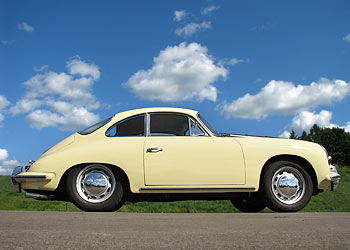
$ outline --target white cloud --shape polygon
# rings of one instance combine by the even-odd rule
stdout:
[[[204,21],[201,23],[190,23],[181,28],[176,29],[175,32],[178,36],[190,36],[197,32],[201,30],[205,30],[211,28],[211,22],[204,22]]]
[[[10,175],[12,172],[14,167],[18,166],[19,165],[18,161],[14,159],[15,160],[7,160],[8,156],[8,151],[5,149],[0,148],[0,175]]]
[[[92,93],[92,87],[95,82],[100,76],[100,72],[98,66],[84,62],[78,58],[74,58],[66,64],[69,73],[58,73],[51,71],[45,73],[37,74],[22,84],[28,88],[23,98],[18,101],[10,110],[14,114],[19,114],[30,113],[26,116],[32,127],[39,129],[57,126],[62,130],[75,130],[85,126],[91,125],[99,120],[99,116],[90,111],[99,108],[100,104]]]
[[[30,33],[34,31],[34,28],[27,23],[26,22],[22,22],[17,25],[18,30],[22,30],[27,32],[31,32]]]
[[[345,42],[350,43],[350,33],[346,35],[343,39]]]
[[[2,114],[5,110],[5,109],[9,104],[10,106],[10,103],[5,96],[1,95],[0,96],[0,127],[1,125],[1,121],[4,120],[4,115]]]
[[[207,52],[207,48],[197,43],[186,44],[182,42],[179,46],[169,47],[159,53],[157,57],[153,59],[153,65],[151,69],[145,70],[140,70],[130,77],[128,81],[122,85],[129,87],[139,98],[147,100],[159,100],[165,102],[172,102],[190,100],[194,99],[201,102],[206,99],[212,101],[216,101],[217,95],[217,88],[212,84],[221,77],[226,79],[228,72],[224,67],[216,65],[211,57]]]
[[[5,160],[4,162],[3,160],[3,165],[6,167],[12,167],[20,165],[18,164],[20,163],[16,160]]]
[[[227,65],[234,66],[241,63],[249,63],[250,59],[249,61],[249,58],[245,59],[233,58],[231,59],[226,59],[219,61],[219,64],[223,65]]]
[[[348,123],[344,126],[341,126],[337,124],[335,124],[331,122],[332,116],[332,112],[325,110],[323,110],[318,113],[308,111],[304,111],[295,116],[292,121],[292,124],[288,126],[290,129],[296,131],[296,132],[309,131],[315,123],[316,124],[322,128],[343,128],[346,132],[350,132],[350,122],[346,122]],[[285,131],[279,136],[282,137],[288,138],[290,134],[288,131]]]
[[[291,126],[295,131],[304,131],[302,130],[308,131],[315,124],[316,124],[321,127],[338,127],[337,125],[333,124],[330,122],[332,118],[332,112],[330,112],[326,110],[322,110],[319,114],[314,113],[316,112],[303,111],[293,118]]]
[[[34,71],[39,72],[47,70],[49,68],[48,65],[43,65],[39,67],[36,67],[35,65],[34,70]]]
[[[278,136],[278,137],[283,138],[289,138],[291,134],[289,131],[284,131],[283,133]]]
[[[174,11],[174,16],[173,20],[179,22],[183,20],[188,14],[185,10],[178,10]]]
[[[20,100],[14,105],[16,106],[12,106],[10,110],[12,114],[21,114],[29,112],[34,109],[42,105],[43,103],[43,101],[36,99],[27,99],[25,98]]]
[[[210,6],[209,6],[205,8],[201,9],[201,14],[204,15],[208,15],[214,11],[220,8],[217,6],[212,5]]]
[[[225,103],[218,107],[227,118],[237,117],[241,118],[258,119],[265,118],[269,115],[275,114],[280,115],[287,115],[296,114],[302,111],[308,110],[309,108],[316,107],[321,105],[328,106],[337,101],[343,100],[346,96],[350,94],[350,84],[342,80],[330,80],[322,77],[318,82],[313,82],[309,85],[296,85],[290,82],[271,80],[258,94],[254,95],[247,94],[229,103]]]
[[[67,62],[67,66],[71,75],[78,74],[82,76],[92,76],[95,80],[100,78],[100,72],[98,66],[94,64],[89,64],[83,61],[82,61],[78,58]]]
[[[0,161],[5,161],[7,159],[8,155],[8,151],[5,149],[1,149],[0,147]]]
[[[47,110],[36,110],[30,113],[27,117],[32,127],[37,129],[41,129],[46,127],[50,127],[59,126],[63,130],[75,130],[83,126],[87,126],[95,123],[99,120],[99,116],[89,111],[85,108],[81,107],[74,107],[73,109],[62,113],[58,113]]]

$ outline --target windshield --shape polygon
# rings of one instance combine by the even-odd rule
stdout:
[[[214,135],[219,136],[219,133],[205,120],[203,116],[201,116],[198,112],[198,117],[205,125]]]
[[[112,118],[113,117],[110,117],[93,125],[79,132],[78,133],[82,135],[87,135],[97,130],[109,122]]]

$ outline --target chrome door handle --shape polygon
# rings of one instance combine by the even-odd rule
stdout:
[[[163,151],[163,149],[159,148],[149,148],[148,147],[147,152],[152,153]]]

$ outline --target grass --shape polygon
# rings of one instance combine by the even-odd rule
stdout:
[[[118,212],[169,213],[229,213],[238,212],[229,201],[180,201],[176,202],[152,202],[126,203]],[[42,201],[26,198],[23,193],[18,194],[13,191],[12,183],[10,177],[6,176],[0,176],[0,210],[25,210],[48,211],[81,211],[70,202],[52,201]],[[350,168],[338,168],[339,172],[343,177],[337,190],[331,193],[330,189],[313,197],[310,202],[301,212],[350,212]],[[262,212],[270,212],[272,211],[266,208]]]

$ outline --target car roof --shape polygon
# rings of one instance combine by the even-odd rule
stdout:
[[[118,113],[114,115],[114,118],[119,117],[119,118],[124,117],[128,117],[140,114],[147,113],[163,112],[180,113],[187,114],[196,117],[196,116],[198,113],[199,112],[194,110],[182,108],[166,107],[152,107],[150,108],[143,108],[130,110]]]

